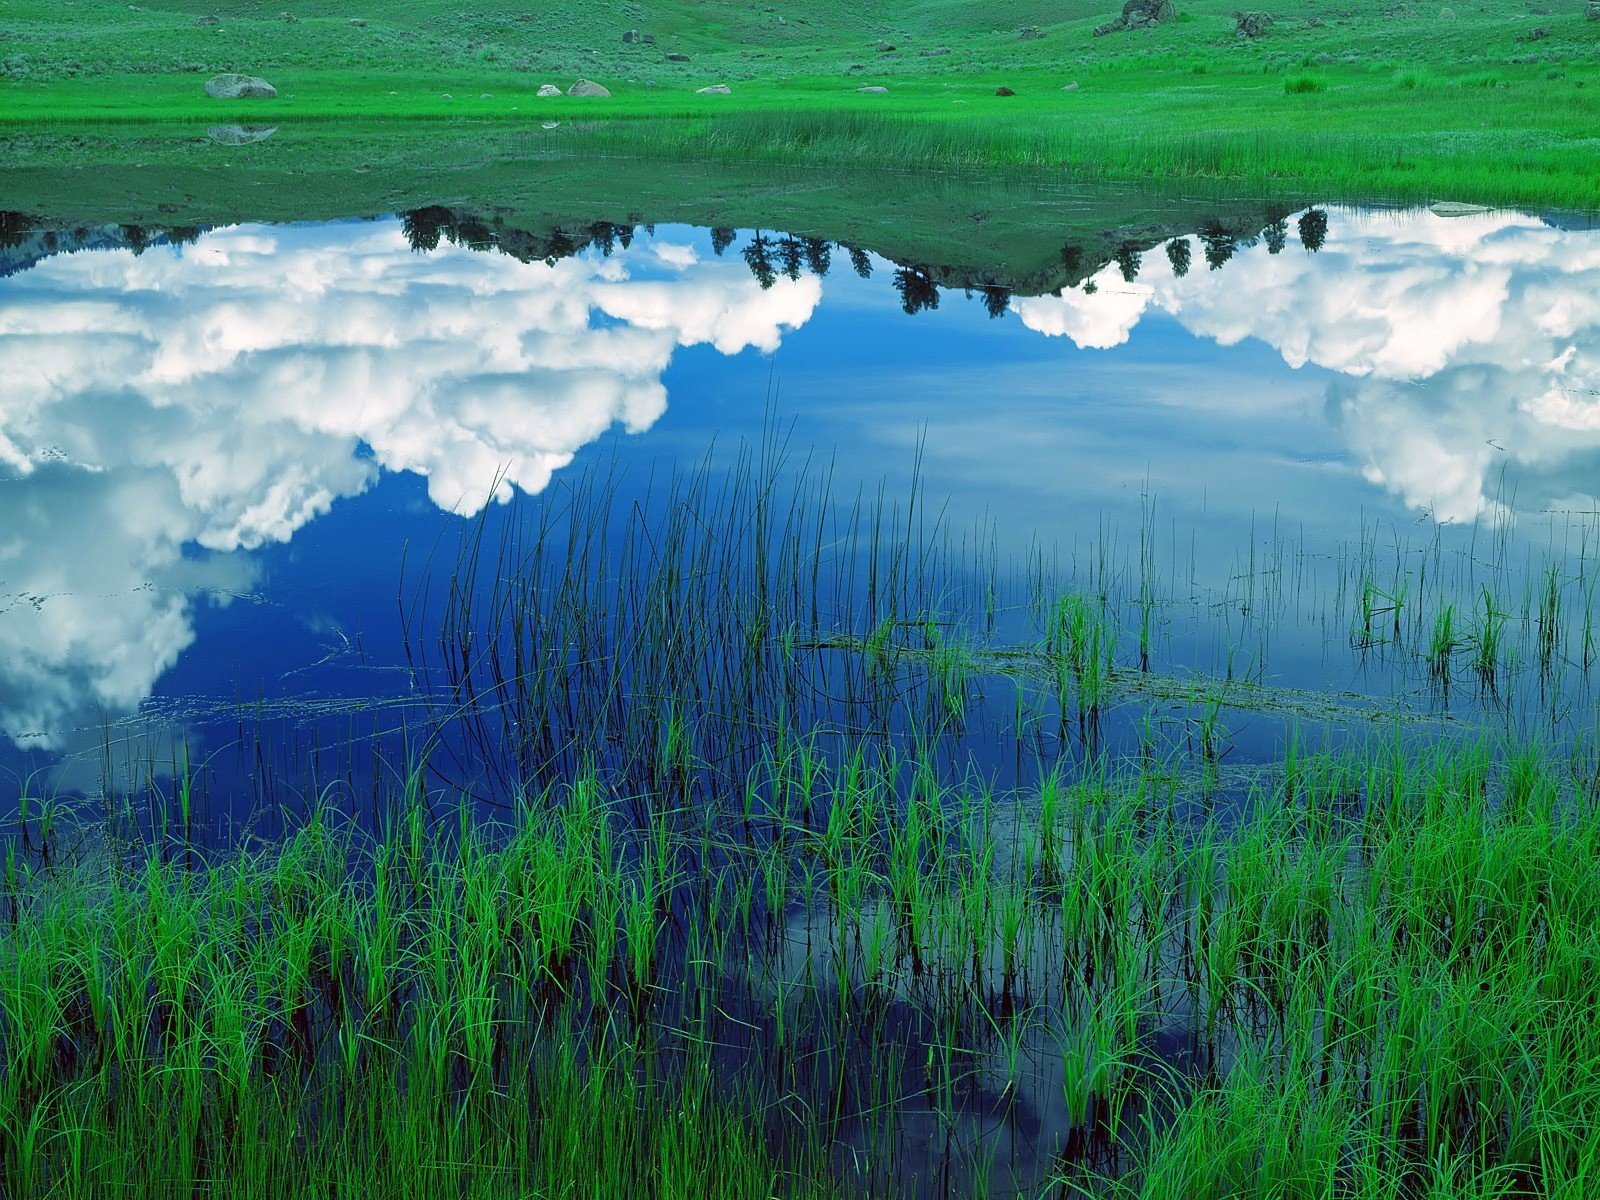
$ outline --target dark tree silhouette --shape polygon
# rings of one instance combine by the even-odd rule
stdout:
[[[23,213],[0,209],[0,248],[8,249],[21,245],[25,238],[28,230],[29,220]]]
[[[994,319],[1002,317],[1008,311],[1011,294],[1010,290],[1004,287],[996,285],[991,285],[982,289],[981,295],[984,306],[990,318]]]
[[[831,266],[831,246],[825,239],[809,237],[802,241],[804,256],[808,269],[818,277],[825,278],[829,273]]]
[[[1188,273],[1192,258],[1192,247],[1188,236],[1171,239],[1167,244],[1166,249],[1167,256],[1175,277],[1182,278]]]
[[[430,206],[401,213],[401,227],[411,249],[415,252],[424,253],[436,250],[442,233],[451,222],[452,215],[449,209],[438,206]]]
[[[551,266],[575,254],[578,248],[577,242],[560,227],[554,227],[549,235],[546,254],[544,261]]]
[[[634,235],[634,229],[632,225],[627,224],[616,226],[618,242],[625,251],[630,246]]]
[[[1235,236],[1218,221],[1212,220],[1205,223],[1199,232],[1208,268],[1212,270],[1220,269],[1234,254],[1237,244]]]
[[[721,257],[729,246],[736,240],[737,234],[735,229],[724,227],[716,227],[710,230],[711,245],[716,256]]]
[[[119,227],[123,238],[136,257],[142,254],[150,245],[151,239],[149,231],[143,226],[126,224]]]
[[[1281,252],[1285,246],[1287,234],[1287,221],[1280,217],[1268,225],[1263,232],[1264,239],[1269,253],[1275,255]]]
[[[778,244],[779,257],[782,264],[783,273],[792,280],[796,280],[801,276],[803,248],[799,240],[790,236],[785,236]]]
[[[1060,254],[1062,264],[1069,276],[1075,276],[1084,273],[1082,269],[1085,255],[1083,249],[1076,244],[1068,243],[1062,246]]]
[[[596,222],[589,227],[589,231],[592,242],[600,247],[603,257],[609,257],[614,253],[616,242],[615,227],[606,222]]]
[[[845,245],[844,247],[850,260],[852,267],[858,276],[864,279],[870,278],[872,274],[872,265],[867,252],[857,247]]]
[[[1142,253],[1132,242],[1124,242],[1119,247],[1114,257],[1124,280],[1130,283],[1136,279],[1142,265]]]
[[[895,272],[893,283],[901,298],[903,310],[910,316],[921,311],[938,309],[940,297],[936,285],[921,271],[910,268],[901,268]]]
[[[202,231],[200,227],[190,226],[177,226],[167,229],[166,238],[169,245],[180,246],[194,244],[198,239]]]
[[[762,289],[770,289],[775,282],[777,274],[772,262],[772,242],[758,230],[742,251],[743,258]]]
[[[1298,228],[1300,240],[1306,251],[1314,253],[1321,249],[1325,241],[1328,228],[1328,216],[1325,210],[1313,208],[1306,211],[1299,219]]]

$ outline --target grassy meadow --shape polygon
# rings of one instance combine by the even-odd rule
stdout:
[[[1302,0],[1272,10],[1277,21],[1260,37],[1236,37],[1231,2],[1197,0],[1160,28],[1093,36],[1094,27],[1116,15],[1109,4],[941,1],[874,12],[826,0],[771,6],[724,3],[573,3],[529,9],[491,3],[468,11],[436,3],[276,5],[185,0],[158,5],[7,0],[0,74],[0,136],[150,125],[202,132],[209,122],[325,127],[331,139],[358,144],[398,125],[418,140],[528,135],[519,156],[537,163],[543,152],[675,161],[1037,170],[1071,181],[1210,182],[1257,194],[1594,206],[1600,22],[1585,20],[1583,1],[1453,7],[1353,1],[1338,8]],[[201,86],[212,74],[233,70],[266,75],[280,90],[275,100],[212,101]],[[581,75],[606,85],[610,98],[536,97],[540,85],[568,86]],[[124,167],[144,158],[112,135],[99,144],[103,162]],[[26,138],[7,156],[18,166],[51,154]],[[247,164],[255,147],[216,154]],[[652,35],[654,44],[623,43],[629,30]],[[730,95],[696,94],[721,83]],[[307,170],[326,162],[309,152]]]

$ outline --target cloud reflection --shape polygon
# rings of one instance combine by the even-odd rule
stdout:
[[[371,487],[382,470],[416,472],[439,508],[468,515],[518,489],[533,492],[610,426],[646,430],[666,409],[661,375],[677,348],[706,343],[725,354],[776,348],[784,332],[808,321],[821,296],[817,278],[781,279],[765,290],[739,264],[702,261],[694,247],[661,241],[614,254],[529,263],[448,246],[426,255],[413,254],[396,221],[303,228],[244,227],[214,232],[179,253],[111,251],[58,257],[8,281],[0,296],[0,730],[20,744],[50,748],[72,724],[135,707],[193,638],[193,596],[250,586],[250,566],[232,553],[285,540],[335,502]]]
[[[1291,367],[1313,366],[1336,374],[1328,390],[1329,409],[1368,480],[1446,522],[1501,517],[1508,512],[1497,488],[1503,467],[1525,467],[1518,507],[1592,502],[1593,470],[1600,461],[1600,237],[1555,229],[1526,214],[1490,213],[1451,217],[1417,212],[1336,212],[1323,247],[1312,255],[1293,245],[1276,254],[1266,242],[1238,250],[1224,268],[1176,274],[1166,253],[1146,252],[1136,281],[1127,283],[1114,263],[1094,275],[1092,289],[1012,302],[1025,326],[1050,336],[1066,336],[1084,348],[1107,348],[1124,343],[1145,313],[1166,313],[1193,333],[1230,346],[1250,337],[1272,346]]]

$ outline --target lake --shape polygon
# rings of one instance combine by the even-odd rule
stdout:
[[[406,1005],[467,1003],[459,1036],[415,1041],[406,1072],[436,1071],[442,1095],[509,1086],[536,1030],[590,1048],[543,1070],[596,1072],[618,1037],[643,1073],[749,1113],[784,1171],[823,1162],[850,1195],[1080,1195],[1068,1183],[1131,1171],[1147,1188],[1157,1152],[1202,1156],[1218,1133],[1194,1097],[1252,1092],[1225,1116],[1270,1129],[1284,1080],[1320,1078],[1290,1097],[1344,1123],[1320,1163],[1348,1182],[1389,1168],[1412,1188],[1448,1159],[1533,1189],[1528,1127],[1471,1115],[1494,1106],[1465,1066],[1447,1104],[1420,1083],[1442,979],[1406,949],[1474,932],[1471,953],[1503,952],[1487,883],[1462,909],[1441,846],[1470,844],[1500,871],[1584,860],[1592,818],[1564,821],[1596,777],[1595,564],[1600,551],[1600,233],[1580,218],[1437,205],[1433,210],[1322,206],[1126,242],[1106,262],[1066,245],[1055,287],[978,277],[775,231],[597,224],[582,229],[515,229],[492,214],[431,207],[373,220],[196,228],[0,223],[0,730],[7,805],[32,861],[51,864],[42,824],[69,813],[112,830],[135,860],[193,865],[239,847],[275,847],[270,912],[294,915],[351,902],[407,872],[416,930],[448,906],[476,866],[503,872],[484,896],[576,879],[572,906],[540,891],[529,927],[486,900],[450,930],[537,929],[532,949],[403,956],[406,982],[384,992],[336,937],[290,1016],[264,1018],[262,1070],[322,1079],[344,1054],[413,1043]],[[1399,1009],[1367,1023],[1328,964],[1380,961],[1400,988]],[[1382,1142],[1355,1128],[1380,1078],[1410,1096]],[[1525,883],[1570,915],[1595,891],[1580,875]],[[1454,1048],[1492,1058],[1537,1004]],[[1473,839],[1544,837],[1536,856]]]

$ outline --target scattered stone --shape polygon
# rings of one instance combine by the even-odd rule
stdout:
[[[1094,28],[1094,36],[1103,36],[1107,34],[1151,27],[1177,19],[1177,13],[1172,0],[1126,0],[1120,18]]]
[[[207,135],[210,140],[218,144],[237,147],[266,140],[277,132],[277,127],[230,125],[215,125],[208,128]]]
[[[681,63],[687,63],[691,61],[688,55],[677,53],[669,53],[664,56],[664,60],[668,62]]]
[[[583,97],[606,98],[611,96],[611,92],[603,86],[590,80],[581,78],[567,89],[567,96]]]
[[[551,130],[559,127],[559,122],[547,121],[549,122],[543,122],[541,127],[546,130]]]
[[[260,98],[273,98],[277,96],[277,89],[262,78],[236,73],[224,73],[214,77],[205,84],[206,95],[215,99]]]
[[[297,23],[299,18],[286,11],[278,13],[278,20],[288,23]]]
[[[194,19],[192,24],[196,26],[217,26],[221,24],[221,20],[219,16],[212,14],[206,16],[202,16]]]
[[[621,41],[625,44],[633,44],[641,41],[641,35],[639,31],[635,29],[630,29],[623,33]]]
[[[1236,11],[1234,15],[1236,22],[1236,36],[1252,38],[1263,36],[1274,23],[1271,14],[1261,11]]]
[[[453,96],[449,93],[441,94],[440,99],[446,101],[452,100]]]
[[[1016,95],[1014,90],[1006,86],[1001,86],[996,89],[995,95],[1001,97],[1007,97]]]
[[[886,41],[881,40],[876,43],[876,50],[880,53],[887,53],[896,51],[896,46]]]
[[[1076,90],[1080,87],[1078,81],[1071,81],[1065,84],[1061,90],[1068,91]]]
[[[1041,28],[1037,26],[1027,26],[1020,31],[1019,40],[1025,41],[1038,40],[1042,39],[1045,35]]]
[[[865,65],[860,63],[853,63],[848,66],[847,70],[850,72],[857,72],[865,70]]]
[[[356,17],[351,17],[348,22],[353,28],[365,28],[369,25],[367,19]]]
[[[480,94],[480,100],[493,100],[493,95],[489,93],[484,93]]]
[[[881,86],[864,86],[857,89],[858,93],[869,94],[887,94],[888,88]]]
[[[709,95],[724,95],[731,94],[731,90],[726,84],[717,84],[698,89],[696,94]]]
[[[1585,15],[1588,20],[1596,21],[1600,21],[1600,0],[1587,0]]]
[[[1527,41],[1537,41],[1546,39],[1549,35],[1549,30],[1545,27],[1536,27],[1527,34]]]
[[[646,33],[641,36],[641,43],[647,45],[653,45],[656,43],[656,39],[655,35]]]
[[[562,91],[559,87],[549,84],[543,84],[538,89],[536,93],[536,97],[549,97],[562,95]]]

